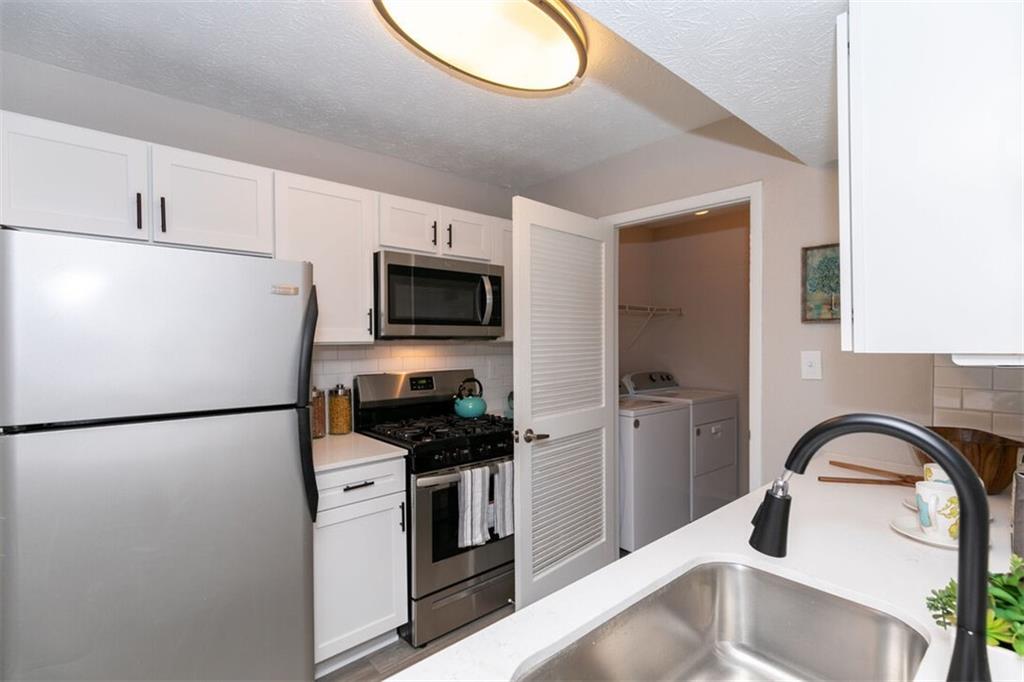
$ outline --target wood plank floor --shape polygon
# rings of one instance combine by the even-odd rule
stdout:
[[[509,605],[462,627],[417,649],[402,639],[321,678],[316,682],[375,682],[389,677],[425,658],[509,615],[514,611],[514,607]]]

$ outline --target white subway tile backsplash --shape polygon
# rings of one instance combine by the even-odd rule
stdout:
[[[506,397],[512,386],[512,345],[507,343],[453,341],[439,341],[435,343],[398,342],[380,342],[370,345],[336,346],[318,346],[314,348],[312,371],[312,384],[324,390],[340,383],[350,386],[354,376],[359,374],[381,372],[413,371],[439,369],[470,369],[484,384],[489,411],[500,414],[504,411]]]
[[[992,431],[993,417],[990,412],[971,411],[943,409],[934,409],[934,425],[939,426],[948,426],[972,428],[987,431]]]
[[[994,388],[999,389],[1019,391],[1024,391],[1024,368],[995,368],[994,373]]]
[[[961,401],[961,389],[957,388],[947,388],[935,387],[933,394],[933,406],[936,408],[941,408],[958,409],[962,406]]]
[[[403,362],[402,358],[384,357],[379,359],[378,360],[378,370],[382,372],[392,372],[401,371],[403,368]]]
[[[964,409],[982,410],[1005,413],[1024,414],[1024,392],[1008,391],[988,391],[965,389],[963,393],[963,405]]]
[[[992,387],[993,381],[992,369],[983,367],[947,367],[935,366],[934,371],[934,385],[938,387],[954,387],[987,389]]]

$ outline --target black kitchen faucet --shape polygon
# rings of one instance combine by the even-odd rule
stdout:
[[[806,432],[794,446],[787,459],[783,475],[774,481],[752,520],[754,527],[749,543],[755,549],[772,557],[786,556],[787,532],[791,498],[788,492],[788,480],[794,473],[803,474],[812,457],[828,442],[839,436],[857,433],[871,433],[891,436],[909,443],[932,458],[949,476],[959,498],[961,524],[959,542],[957,606],[955,643],[947,681],[991,681],[986,649],[986,633],[989,532],[989,514],[986,493],[978,476],[964,457],[951,444],[929,429],[902,419],[878,414],[849,414],[824,421]]]

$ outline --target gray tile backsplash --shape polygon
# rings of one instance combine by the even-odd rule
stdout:
[[[1016,438],[1024,438],[1024,369],[1008,368],[954,367],[949,355],[936,355],[934,363],[933,424],[944,426],[958,426],[981,429]]]
[[[315,346],[313,355],[312,384],[324,390],[340,383],[350,386],[355,375],[372,373],[465,368],[471,369],[484,386],[484,397],[488,405],[488,412],[501,415],[505,412],[507,395],[512,389],[512,344],[502,342],[475,342],[445,341],[425,342],[383,341],[371,345]]]

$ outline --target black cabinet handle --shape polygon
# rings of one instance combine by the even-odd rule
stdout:
[[[166,216],[165,197],[160,197],[160,203],[161,225],[161,232],[166,233],[167,229],[166,222]]]
[[[452,239],[453,229],[451,224],[449,224],[447,229],[448,237],[447,244],[448,248],[452,248],[453,243]]]
[[[405,502],[400,502],[400,527],[402,532],[404,533],[406,529],[405,522]]]
[[[136,193],[136,209],[137,229],[142,231],[142,197],[141,193]]]
[[[373,310],[371,307],[368,311],[368,332],[371,337],[373,336]]]
[[[347,485],[343,487],[343,492],[347,492],[358,489],[369,487],[375,485],[375,481],[370,480],[355,484]]]
[[[432,237],[432,244],[436,246],[437,244],[437,221],[434,221],[432,225],[433,236]]]

